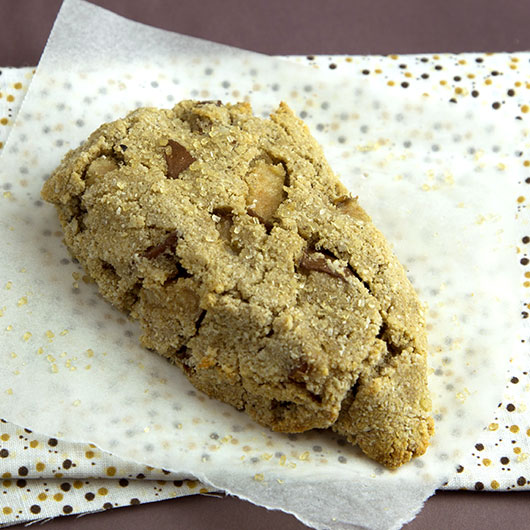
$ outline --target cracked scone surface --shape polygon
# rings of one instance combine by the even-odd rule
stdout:
[[[68,248],[98,285],[103,296],[142,324],[142,344],[174,361],[197,388],[248,413],[253,419],[277,431],[294,432],[330,427],[359,446],[368,456],[392,468],[424,453],[433,430],[426,378],[426,340],[421,306],[405,272],[366,213],[333,174],[321,150],[304,123],[283,103],[268,119],[254,117],[249,104],[223,105],[219,102],[182,101],[172,109],[141,108],[96,130],[81,147],[69,152],[44,186],[42,197],[56,205]]]

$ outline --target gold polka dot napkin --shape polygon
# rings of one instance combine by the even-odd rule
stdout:
[[[0,425],[1,441],[0,459],[1,481],[0,520],[2,525],[42,518],[96,511],[172,498],[199,493],[212,493],[215,491],[201,485],[198,481],[181,477],[167,471],[122,461],[114,456],[101,451],[92,445],[75,444],[36,435],[31,431],[2,421]]]
[[[1,477],[0,524],[5,525],[68,514],[75,514],[199,493],[216,493],[189,477],[181,477],[169,472],[123,461],[90,445],[76,444],[42,436],[10,423],[0,422],[0,471]],[[369,78],[374,83],[383,84],[395,91],[419,90],[425,98],[449,102],[456,105],[464,99],[473,101],[477,109],[488,107],[513,119],[515,127],[527,132],[530,118],[530,53],[511,54],[478,54],[369,57],[321,56],[293,57],[288,59],[324,70],[332,76],[337,72]],[[530,404],[530,352],[528,348],[530,300],[530,231],[527,208],[530,197],[530,140],[523,151],[513,151],[513,158],[526,169],[526,178],[518,182],[517,195],[513,197],[514,217],[518,230],[517,253],[514,258],[520,266],[522,341],[523,348],[517,352],[507,351],[498,353],[510,357],[510,368],[506,375],[503,398],[489,424],[478,434],[474,446],[462,449],[462,458],[454,476],[445,487],[451,489],[497,490],[530,489],[530,415],[527,408]],[[0,69],[0,151],[4,148],[8,134],[22,102],[34,71],[30,68]],[[454,131],[453,141],[458,142],[458,131]],[[2,188],[1,193],[9,193],[9,189]]]

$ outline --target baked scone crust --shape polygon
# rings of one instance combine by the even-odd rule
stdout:
[[[172,109],[143,108],[98,129],[78,148],[69,152],[43,187],[42,198],[56,204],[68,248],[98,285],[102,295],[142,324],[142,344],[177,363],[197,388],[242,410],[274,431],[293,432],[330,427],[359,446],[367,455],[393,469],[425,451],[433,429],[427,385],[426,338],[422,308],[404,270],[366,213],[335,176],[307,127],[283,102],[268,120],[253,116],[249,104],[224,105],[219,102],[182,101]]]

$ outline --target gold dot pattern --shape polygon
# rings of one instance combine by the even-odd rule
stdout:
[[[3,480],[0,484],[0,525],[28,521],[39,518],[81,513],[161,500],[194,494],[215,494],[216,490],[204,486],[193,480],[186,480],[168,471],[122,461],[89,445],[74,444],[41,436],[0,419],[1,447],[0,460]],[[38,448],[31,448],[31,441],[36,439],[40,442]]]
[[[22,102],[25,96],[35,69],[27,67],[25,68],[0,68],[0,154],[1,154],[15,117]]]
[[[3,474],[0,523],[21,522],[41,518],[80,513],[198,493],[209,493],[213,491],[196,481],[185,480],[169,472],[122,461],[94,446],[67,443],[54,438],[46,438],[30,431],[2,421],[0,425],[0,461]],[[525,102],[530,94],[527,71],[522,66],[528,64],[528,54],[467,55],[463,56],[450,55],[369,57],[323,57],[293,58],[297,62],[308,63],[329,71],[330,77],[340,72],[366,79],[366,83],[380,83],[396,91],[419,90],[423,97],[438,98],[456,105],[464,98],[476,100],[478,108],[487,107],[497,112],[509,113],[516,121],[528,120],[529,107]],[[527,408],[530,404],[530,377],[528,373],[528,346],[525,356],[514,351],[503,399],[490,423],[486,425],[475,446],[470,448],[446,488],[501,491],[530,488],[529,456],[530,452],[530,427]],[[31,79],[32,69],[0,69],[0,151],[6,144],[6,140]],[[530,303],[529,286],[530,229],[522,223],[517,259],[521,266],[522,309],[521,316],[528,332]],[[520,194],[513,198],[518,219],[522,221],[530,191],[530,144],[526,153],[514,153],[524,168],[529,168],[528,177],[520,183]],[[46,360],[52,372],[61,369],[90,369],[89,359],[95,354],[91,349],[76,359],[51,357]],[[294,459],[263,452],[262,459],[276,461],[279,465],[295,467]],[[212,448],[224,443],[237,444],[237,439],[212,438]],[[15,329],[26,343],[35,339],[28,330]],[[64,332],[53,330],[39,341],[53,341]],[[264,474],[254,474],[255,482],[265,482]],[[308,459],[309,453],[296,456],[296,460]],[[46,355],[40,346],[35,348],[37,355]],[[244,446],[242,452],[252,452],[252,447]],[[22,504],[20,492],[27,499]]]

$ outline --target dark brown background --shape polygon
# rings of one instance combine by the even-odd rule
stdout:
[[[530,50],[530,2],[526,0],[272,0],[264,1],[232,0],[93,0],[97,4],[140,22],[183,33],[268,54],[370,54]],[[306,528],[294,518],[279,512],[272,512],[232,498],[219,499],[195,496],[105,512],[78,519],[65,517],[47,524],[48,530],[74,527],[81,530],[108,529],[117,530],[137,528],[212,530],[244,529],[263,530],[271,528],[294,530]],[[492,530],[502,528],[522,530],[530,527],[530,493],[517,492],[503,493],[442,492],[430,499],[419,516],[407,526],[407,530],[478,529]],[[60,5],[60,0],[0,0],[0,66],[36,65]]]
[[[512,51],[530,49],[530,3],[526,0],[177,0],[94,0],[93,2],[137,21],[186,34],[269,54],[370,54],[484,51]],[[0,0],[0,66],[33,65],[37,63],[60,5],[60,0]]]

